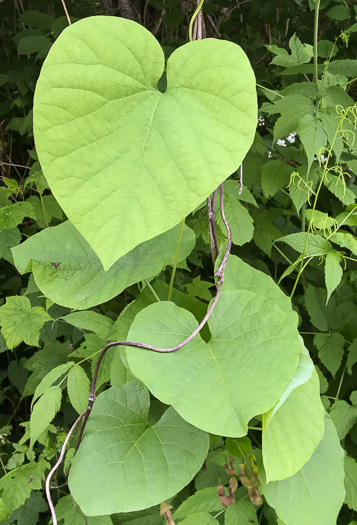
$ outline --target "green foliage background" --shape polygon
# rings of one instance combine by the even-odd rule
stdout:
[[[355,524],[357,508],[357,393],[356,386],[357,336],[356,205],[357,148],[355,140],[357,77],[357,8],[353,0],[321,0],[317,50],[318,83],[315,79],[313,43],[315,3],[311,0],[241,0],[206,0],[203,10],[207,36],[229,40],[242,46],[251,62],[258,84],[259,115],[255,140],[243,163],[244,191],[238,196],[239,171],[224,184],[226,213],[233,231],[233,254],[270,277],[291,297],[299,319],[299,330],[319,375],[322,404],[335,426],[345,453],[345,501],[336,523],[344,525]],[[0,471],[0,523],[25,525],[49,523],[50,516],[43,494],[44,480],[75,418],[86,406],[90,381],[100,349],[109,341],[121,340],[146,328],[133,320],[141,309],[153,303],[152,309],[161,309],[156,299],[167,300],[178,231],[164,232],[156,254],[146,261],[139,249],[126,264],[137,264],[138,277],[124,274],[115,264],[106,277],[90,245],[79,245],[77,235],[49,190],[34,149],[32,125],[33,94],[43,60],[59,34],[67,25],[61,2],[5,0],[0,3],[1,64],[0,69],[0,152],[1,156],[0,221],[1,292],[0,379]],[[253,452],[259,463],[262,445],[259,419],[253,419],[247,437],[237,440],[210,435],[209,451],[203,469],[170,501],[177,524],[242,523],[281,524],[301,517],[277,515],[265,500],[257,509],[250,503],[245,486],[238,487],[235,504],[224,511],[216,491],[220,481],[227,487],[230,478],[223,467],[230,455],[234,457],[236,467]],[[128,17],[140,23],[155,34],[167,56],[187,41],[188,25],[195,3],[184,0],[114,1],[78,0],[66,3],[73,21],[97,14]],[[200,321],[214,292],[213,271],[208,242],[207,213],[203,205],[187,218],[171,300],[190,311]],[[62,469],[54,479],[53,495],[60,524],[163,524],[158,507],[110,516],[84,518],[72,501]],[[133,379],[123,351],[104,357],[98,379],[99,392],[111,384],[118,388]],[[168,407],[152,396],[148,422],[154,426]],[[79,298],[75,287],[85,279],[96,289],[95,299],[88,306],[86,288]],[[328,445],[335,439],[329,419],[319,453],[328,455]],[[333,488],[335,458],[329,458],[323,478]],[[307,509],[303,523],[324,523],[324,516]],[[73,455],[76,435],[72,437],[66,458],[65,470]],[[223,223],[217,214],[219,242],[226,241]],[[132,485],[126,488],[128,498],[146,487]],[[272,504],[277,496],[271,483],[265,495]],[[269,428],[273,436],[286,436],[287,428]],[[312,375],[304,395],[308,397],[317,384]],[[79,248],[75,259],[65,251],[70,243]],[[62,264],[67,273],[62,281],[54,264]],[[292,493],[293,477],[280,489]],[[46,227],[57,226],[56,243]],[[274,469],[290,468],[275,458]],[[19,244],[26,240],[33,256]],[[207,328],[201,333],[205,342],[210,338]],[[139,406],[148,408],[148,399]],[[316,212],[311,212],[316,197]],[[304,268],[296,286],[297,275]]]

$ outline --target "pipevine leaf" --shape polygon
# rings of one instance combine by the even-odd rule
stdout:
[[[338,435],[341,441],[345,437],[357,421],[357,408],[343,400],[336,400],[332,407],[330,411],[330,416],[336,428]]]
[[[168,264],[172,264],[174,260],[179,233],[180,225],[140,245],[117,261],[108,271],[104,271],[101,262],[88,243],[69,221],[55,227],[47,229],[33,236],[13,250],[15,264],[20,273],[32,271],[37,285],[44,294],[58,304],[72,308],[83,310],[107,301],[120,293],[126,288],[135,283],[158,274]],[[195,237],[193,231],[185,226],[179,254],[180,261],[186,258],[195,246]]]
[[[250,501],[240,500],[242,501],[237,501],[225,511],[225,525],[234,525],[238,524],[245,525],[255,524],[258,525],[258,521],[256,511],[256,509]]]
[[[69,484],[72,495],[85,514],[91,516],[138,510],[157,504],[173,496],[189,483],[200,468],[208,452],[208,435],[185,422],[170,406],[155,425],[148,424],[149,392],[137,383],[128,383],[121,387],[112,387],[99,395],[94,405],[85,430],[83,442],[73,460],[69,476]]]
[[[5,305],[0,308],[0,323],[2,327],[2,333],[5,338],[8,348],[11,349],[19,345],[22,341],[31,346],[38,346],[39,334],[41,329],[45,322],[52,319],[50,315],[41,307],[32,307],[28,298],[24,296],[11,296],[7,298]]]
[[[42,69],[36,88],[34,107],[34,130],[37,153],[45,176],[54,195],[70,220],[92,247],[107,271],[118,259],[141,243],[156,236],[173,227],[192,211],[221,183],[238,168],[252,143],[256,127],[257,111],[254,74],[246,56],[239,46],[231,42],[208,39],[188,43],[173,52],[166,63],[167,89],[163,94],[156,87],[166,65],[163,52],[154,36],[138,23],[122,18],[101,16],[85,18],[65,29],[52,47]]]
[[[326,415],[325,422],[325,433],[317,448],[309,461],[293,476],[283,480],[266,483],[263,473],[259,472],[264,494],[269,505],[273,507],[279,517],[287,525],[335,525],[337,516],[345,498],[344,479],[344,452],[340,445],[336,430],[331,420]]]
[[[67,380],[67,388],[69,399],[72,405],[76,411],[80,414],[85,410],[88,403],[88,399],[90,388],[90,383],[89,379],[87,375],[81,366],[76,365],[70,369]]]
[[[290,380],[287,388],[276,405],[267,413],[263,415],[263,436],[262,447],[264,468],[267,482],[284,479],[294,475],[308,462],[324,434],[324,410],[320,398],[320,387],[317,373],[306,349],[302,343],[299,366]]]
[[[296,315],[292,310],[289,301],[270,278],[233,257],[220,298],[209,320],[209,326],[212,337],[208,344],[198,335],[179,351],[165,355],[134,348],[127,348],[127,356],[130,369],[150,390],[159,399],[166,404],[173,405],[183,418],[199,428],[215,434],[236,437],[246,435],[249,420],[256,415],[267,411],[278,401],[297,366],[300,352]],[[128,339],[166,348],[171,347],[183,341],[197,328],[197,322],[191,313],[169,302],[160,302],[149,306],[137,314],[128,334]],[[257,290],[259,282],[267,283],[267,287]]]
[[[345,483],[346,495],[345,502],[351,510],[357,511],[357,465],[356,461],[352,458],[346,455],[344,464],[345,472]]]

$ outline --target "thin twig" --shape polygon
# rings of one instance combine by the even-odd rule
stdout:
[[[53,503],[51,498],[50,489],[50,482],[52,477],[54,473],[58,468],[62,462],[65,454],[67,444],[73,432],[82,419],[85,415],[87,411],[87,410],[81,414],[77,419],[70,429],[62,446],[60,455],[56,463],[51,470],[47,476],[45,485],[46,489],[46,495],[48,503],[50,508],[53,524],[53,525],[57,525],[57,519]]]
[[[209,234],[209,241],[211,256],[214,265],[219,253],[219,249],[215,221],[215,205],[217,192],[217,188],[211,197],[210,195],[207,199],[208,226]]]
[[[65,13],[67,20],[69,25],[72,25],[72,23],[66,6],[65,1],[66,0],[61,0]]]

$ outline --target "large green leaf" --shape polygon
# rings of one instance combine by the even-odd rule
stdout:
[[[86,309],[109,300],[120,293],[129,286],[141,280],[154,276],[160,272],[166,264],[172,264],[174,260],[179,233],[180,225],[140,245],[117,261],[108,271],[105,272],[99,259],[87,242],[69,221],[55,227],[46,229],[35,235],[13,250],[15,264],[20,273],[32,271],[37,285],[46,296],[58,304],[77,309]],[[179,260],[186,258],[193,249],[195,242],[194,232],[185,226],[180,249]]]
[[[71,493],[85,514],[91,516],[133,511],[143,509],[159,503],[173,496],[189,483],[200,468],[208,452],[208,435],[185,422],[171,406],[154,426],[148,424],[149,392],[137,383],[128,383],[122,387],[113,387],[98,396],[87,424],[83,441],[72,463],[69,479]]]
[[[263,460],[267,481],[273,481],[287,478],[295,474],[310,458],[323,436],[324,430],[324,410],[320,398],[320,389],[319,380],[308,352],[302,343],[299,366],[290,380],[287,388],[277,404],[268,413],[263,416]]]
[[[336,525],[337,516],[345,498],[344,479],[344,452],[340,445],[336,430],[331,420],[326,416],[325,421],[325,432],[323,438],[309,461],[293,476],[284,480],[265,483],[264,476],[260,475],[262,482],[264,494],[269,505],[273,507],[286,525]]]
[[[156,39],[143,27],[129,20],[115,17],[92,17],[83,19],[64,30],[52,47],[43,67],[36,89],[34,105],[34,131],[37,151],[42,168],[54,195],[71,221],[89,243],[107,269],[119,258],[139,244],[160,234],[176,225],[201,202],[240,165],[254,138],[257,114],[254,74],[246,56],[239,46],[231,42],[208,39],[188,43],[173,52],[166,63],[167,88],[164,94],[156,88],[165,66],[164,54]]]
[[[289,302],[271,279],[233,257],[227,272],[227,280],[223,286],[221,296],[208,324],[213,337],[207,344],[199,335],[177,352],[165,355],[129,347],[127,353],[129,366],[135,375],[164,403],[173,405],[182,417],[199,428],[215,434],[236,437],[246,435],[248,422],[252,417],[268,410],[278,401],[298,363],[300,348],[296,327],[297,323],[296,314],[292,312]],[[128,335],[128,340],[143,342],[166,348],[180,343],[196,329],[197,321],[191,313],[169,302],[161,302],[149,306],[137,314]],[[247,280],[240,285],[241,278],[238,274],[240,267]],[[270,282],[265,289],[258,289],[256,282],[261,283]]]

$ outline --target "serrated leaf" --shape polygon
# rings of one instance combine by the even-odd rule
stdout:
[[[88,330],[97,334],[100,338],[105,339],[113,327],[114,323],[110,318],[106,316],[93,311],[83,311],[81,312],[74,312],[61,317],[61,319],[79,329],[84,330]]]
[[[318,350],[319,357],[321,361],[328,370],[334,376],[340,367],[344,353],[345,338],[339,333],[336,332],[331,334],[330,333],[324,334],[318,334],[314,336],[314,342]]]
[[[326,255],[332,251],[332,247],[330,242],[322,236],[317,234],[309,233],[306,248],[305,257],[317,256]],[[287,235],[283,237],[276,239],[276,241],[282,241],[286,243],[298,252],[303,253],[305,247],[306,237],[307,234],[304,232],[300,232]]]
[[[284,67],[289,67],[307,63],[310,62],[313,55],[313,49],[311,45],[301,43],[300,39],[294,34],[289,41],[289,45],[291,52],[290,56],[286,51],[284,53],[280,52],[270,63]],[[276,51],[272,49],[270,45],[270,49],[274,52]]]
[[[280,518],[288,525],[335,525],[338,514],[345,498],[344,479],[344,452],[340,445],[336,431],[331,420],[326,416],[325,423],[325,432],[323,438],[308,463],[303,466],[301,470],[292,477],[279,481],[274,481],[267,484],[261,475],[263,491],[269,505],[273,507]]]
[[[235,502],[232,506],[228,507],[225,513],[225,518],[224,525],[245,525],[258,524],[256,509],[253,504],[249,501],[244,500],[240,500]]]
[[[299,176],[292,177],[289,186],[289,194],[298,213],[303,205],[311,198],[317,186],[320,175],[319,169],[312,167],[308,173],[307,165],[296,167],[296,171]]]
[[[304,298],[305,304],[312,323],[318,330],[324,331],[328,331],[335,312],[335,306],[333,299],[327,304],[326,298],[327,296],[327,291],[314,287],[309,284],[306,290]]]
[[[10,264],[14,264],[13,257],[10,249],[20,244],[21,240],[21,234],[18,228],[13,228],[11,229],[7,229],[0,232],[0,258],[2,258],[9,262]]]
[[[25,217],[35,218],[35,213],[33,208],[30,203],[25,201],[26,202],[17,202],[10,205],[6,206],[0,208],[0,231],[14,228],[23,221]]]
[[[75,410],[80,414],[86,409],[88,403],[88,399],[90,388],[90,382],[88,377],[86,373],[81,366],[76,365],[70,369],[67,380],[67,389],[69,398],[72,405]]]
[[[217,512],[222,509],[222,504],[219,498],[218,493],[216,487],[208,487],[198,491],[183,502],[174,513],[174,519],[178,519],[183,518],[188,516],[192,513],[203,512]]]
[[[352,374],[352,368],[357,362],[357,338],[355,338],[352,342],[350,346],[349,345],[347,360],[347,369],[349,374]]]
[[[49,371],[41,381],[39,385],[37,386],[31,402],[31,409],[38,398],[48,389],[52,386],[54,382],[61,378],[71,367],[75,365],[75,363],[70,361],[70,362],[62,364]]]
[[[231,229],[233,243],[240,246],[248,242],[252,239],[254,229],[253,224],[253,220],[248,211],[239,201],[238,189],[236,189],[236,183],[232,181],[227,181],[224,186],[225,190],[224,195],[224,209],[226,217]],[[220,214],[219,206],[216,206],[216,220],[222,231],[226,234],[226,229]],[[226,184],[230,182],[234,184]]]
[[[261,177],[261,182],[263,191],[266,197],[268,198],[275,195],[278,191],[288,186],[290,178],[290,176],[293,171],[292,167],[286,163],[278,159],[274,160],[270,160],[262,166]]]
[[[337,244],[342,247],[349,249],[354,255],[357,255],[357,238],[350,233],[339,230],[339,231],[335,232],[330,238],[332,242]]]
[[[44,393],[35,404],[30,419],[30,433],[31,437],[30,444],[30,448],[32,448],[34,443],[43,431],[45,431],[59,410],[61,405],[61,399],[62,395],[61,388],[57,386],[50,386]]]
[[[341,261],[341,257],[339,253],[335,252],[331,252],[326,255],[325,262],[325,280],[327,291],[327,302],[335,289],[337,288],[341,281],[343,273],[340,263]]]
[[[250,267],[235,257],[230,256],[221,296],[208,322],[212,337],[208,344],[198,335],[178,352],[163,354],[132,348],[127,348],[127,356],[130,369],[150,390],[156,397],[166,404],[171,404],[185,419],[199,428],[215,434],[236,437],[246,435],[248,422],[252,417],[266,411],[263,407],[271,408],[283,392],[298,363],[300,348],[296,330],[297,317],[291,309],[289,300],[269,277]],[[161,302],[149,306],[137,314],[128,334],[128,340],[148,343],[163,348],[169,348],[185,340],[197,327],[197,322],[191,313],[167,302]],[[281,351],[284,358],[279,357]]]
[[[315,156],[319,153],[319,151],[327,145],[327,137],[324,131],[321,121],[312,115],[308,114],[300,118],[296,129],[306,153],[308,162],[308,170],[310,169]]]
[[[188,424],[170,407],[155,425],[149,425],[147,418],[149,407],[149,392],[136,383],[129,383],[121,387],[113,387],[100,394],[95,402],[85,430],[83,441],[72,462],[69,478],[69,486],[72,494],[84,513],[89,516],[139,510],[159,503],[173,496],[189,483],[201,466],[208,451],[208,435]]]
[[[155,238],[140,245],[117,261],[109,271],[105,272],[100,261],[90,246],[69,221],[58,226],[47,229],[35,235],[13,250],[15,265],[21,274],[32,270],[36,283],[44,294],[58,304],[72,308],[83,310],[107,301],[120,293],[126,288],[135,283],[158,274],[168,264],[173,264],[179,235],[180,225]],[[179,255],[179,261],[185,259],[195,246],[195,236],[192,230],[185,225]]]
[[[54,195],[70,220],[90,244],[107,270],[120,258],[138,245],[172,228],[199,205],[214,189],[238,168],[252,143],[256,127],[257,111],[254,74],[246,56],[239,46],[225,40],[207,39],[188,43],[173,52],[167,62],[167,90],[162,94],[156,87],[165,67],[164,54],[155,37],[139,24],[125,18],[100,16],[82,19],[64,30],[51,48],[37,83],[34,104],[34,131],[37,153],[45,176]]]
[[[343,400],[336,400],[331,409],[329,414],[335,426],[340,439],[341,440],[346,436],[356,422],[357,420],[357,408],[351,405]]]
[[[2,493],[2,498],[10,515],[24,503],[30,497],[32,490],[41,490],[45,472],[49,465],[47,462],[42,459],[38,462],[31,462],[14,469],[10,471],[0,479],[0,489]]]
[[[351,510],[357,511],[357,465],[356,461],[352,458],[346,455],[344,464],[345,472],[345,483],[346,495],[345,502]]]
[[[325,178],[324,183],[328,190],[340,200],[344,205],[348,206],[355,203],[356,199],[356,196],[352,190],[346,186],[345,182],[336,176],[329,173],[327,178]]]
[[[267,413],[263,415],[263,437],[262,446],[263,460],[267,482],[284,479],[294,475],[309,461],[324,433],[324,410],[320,398],[320,387],[318,377],[308,352],[302,343],[300,360],[297,370],[290,380],[287,388],[276,405]]]
[[[210,513],[204,512],[199,512],[191,515],[180,521],[180,525],[218,525],[219,523],[217,520],[212,517]]]
[[[329,63],[329,71],[334,74],[339,74],[344,75],[350,77],[356,77],[357,75],[357,60],[348,59],[345,59],[341,60],[335,60]]]
[[[2,333],[5,337],[8,348],[11,349],[19,345],[22,341],[31,346],[38,346],[38,342],[40,330],[45,322],[52,319],[50,315],[41,307],[32,307],[28,298],[24,296],[11,296],[6,298],[6,303],[0,309],[0,323],[2,327]]]
[[[39,513],[44,512],[48,510],[47,504],[41,494],[33,491],[30,495],[30,497],[25,500],[24,504],[15,510],[9,519],[10,523],[14,523],[30,525],[38,525],[39,521]]]

